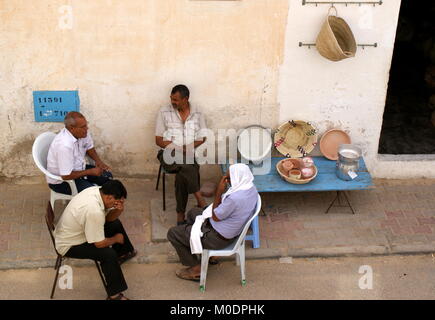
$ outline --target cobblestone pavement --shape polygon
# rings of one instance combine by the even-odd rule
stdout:
[[[262,258],[296,256],[312,256],[368,255],[406,253],[426,253],[435,251],[435,180],[420,179],[416,180],[375,180],[376,189],[353,191],[346,193],[356,213],[352,214],[349,208],[332,207],[329,213],[324,213],[336,196],[334,192],[262,194],[266,215],[260,217],[260,227],[261,247],[253,250],[247,241],[247,258]],[[44,267],[54,265],[55,254],[45,225],[44,216],[49,194],[48,187],[39,180],[36,184],[29,182],[18,184],[3,180],[0,184],[0,269]],[[132,262],[173,262],[178,260],[173,248],[166,242],[152,243],[151,238],[151,230],[150,205],[151,199],[161,199],[161,190],[155,191],[155,180],[147,179],[121,179],[126,185],[128,192],[127,208],[121,219],[133,243],[140,253]],[[173,177],[167,177],[167,205],[169,209],[173,200]],[[57,202],[55,211],[57,218],[63,210],[62,202]],[[74,260],[73,264],[87,264],[87,262]]]
[[[2,181],[0,185],[0,269],[53,266],[56,256],[45,222],[44,218],[49,197],[49,190],[47,185],[43,183],[33,184],[15,184]],[[121,219],[130,239],[140,253],[138,258],[143,255],[145,246],[150,240],[149,203],[148,196],[158,196],[153,194],[152,181],[144,179],[121,179],[127,188],[128,194],[125,211],[122,215]],[[55,205],[55,219],[57,220],[66,204],[58,200]],[[84,260],[82,264],[87,264]]]
[[[318,255],[363,254],[379,254],[425,252],[435,252],[435,180],[397,181],[377,180],[375,189],[362,191],[347,192],[350,201],[356,212],[352,214],[350,208],[332,208],[329,213],[325,214],[326,210],[335,197],[334,192],[329,192],[312,194],[308,193],[276,194],[264,194],[267,216],[260,219],[260,225],[262,244],[263,248],[281,248],[284,254],[287,249],[289,255],[305,255],[309,254]]]

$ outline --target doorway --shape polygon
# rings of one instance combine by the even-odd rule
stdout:
[[[379,146],[378,154],[390,154],[394,155],[411,154],[435,154],[435,22],[435,1],[428,1],[402,0],[391,67]]]

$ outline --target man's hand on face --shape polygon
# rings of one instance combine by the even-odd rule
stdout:
[[[221,194],[225,192],[227,183],[228,182],[227,179],[228,178],[226,175],[222,177],[219,184],[217,188],[217,192]]]
[[[124,209],[124,200],[122,199],[118,200],[115,200],[115,202],[113,208],[118,210],[123,211]]]

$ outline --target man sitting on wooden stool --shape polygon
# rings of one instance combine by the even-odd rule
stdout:
[[[100,261],[107,285],[108,300],[128,300],[122,293],[127,287],[120,265],[137,254],[132,245],[119,219],[124,209],[124,203],[127,197],[127,191],[119,180],[110,180],[101,187],[96,186],[88,188],[77,195],[71,200],[62,215],[54,231],[56,250],[62,255],[73,258],[82,259],[90,259]]]

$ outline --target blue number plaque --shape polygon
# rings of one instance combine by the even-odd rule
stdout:
[[[79,100],[78,91],[34,91],[33,95],[35,122],[63,122],[66,114],[71,111],[79,111]]]

